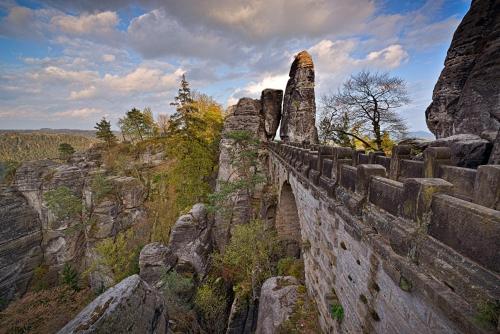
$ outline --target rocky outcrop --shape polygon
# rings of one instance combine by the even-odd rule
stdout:
[[[257,307],[256,302],[251,300],[249,296],[242,296],[237,294],[234,299],[230,310],[226,332],[226,334],[252,334],[255,330],[257,318]]]
[[[91,333],[107,334],[110,333],[145,333],[166,334],[168,329],[168,317],[164,299],[159,292],[153,289],[136,274],[125,279],[99,296],[57,333],[61,334],[76,333],[80,334]]]
[[[268,140],[273,140],[275,136],[280,123],[282,106],[283,94],[283,90],[271,89],[263,89],[261,96],[262,111],[264,115],[266,136]]]
[[[262,143],[266,142],[267,138],[265,127],[265,120],[261,110],[262,106],[261,101],[248,98],[241,98],[237,105],[230,108],[229,113],[225,120],[220,146],[219,167],[216,190],[221,190],[221,185],[227,182],[232,182],[241,178],[234,164],[235,159],[243,149],[237,145],[233,135],[243,132],[250,134],[253,139],[257,139]],[[230,236],[232,226],[248,222],[255,214],[250,202],[259,200],[260,193],[249,194],[245,191],[241,191],[234,195],[232,201],[234,205],[230,208],[231,214],[217,212],[215,216],[214,235],[214,240],[218,249],[223,249]],[[259,172],[263,171],[266,167],[264,162],[266,153],[265,149],[261,149],[259,153],[259,160],[263,162],[259,168]]]
[[[178,218],[175,224],[172,228],[170,236],[169,245],[171,252],[177,256],[178,260],[177,267],[177,271],[182,271],[187,268],[193,268],[196,274],[202,277],[205,275],[208,265],[209,256],[212,250],[211,235],[211,226],[208,221],[207,212],[204,204],[198,203],[193,206],[189,213]]]
[[[299,285],[298,281],[294,277],[288,276],[281,276],[277,277],[272,277],[265,281],[262,287],[260,296],[257,326],[256,334],[270,334],[277,333],[280,325],[290,317],[297,302],[299,295],[298,289]]]
[[[429,144],[430,147],[449,147],[451,151],[451,160],[452,164],[459,167],[472,168],[476,168],[480,165],[488,163],[488,159],[493,145],[487,140],[483,139],[476,135],[470,134],[460,134],[438,139]]]
[[[12,189],[0,189],[0,300],[7,302],[22,295],[26,290],[35,269],[42,261],[42,255],[41,244],[42,240],[41,225],[37,214],[29,205],[24,197],[18,192]]]
[[[426,111],[426,118],[428,127],[438,138],[467,133],[479,135],[486,131],[497,131],[500,127],[500,58],[498,54],[500,47],[500,3],[496,0],[473,0],[469,10],[458,27],[455,33],[445,61],[445,66],[434,89],[432,102]]]
[[[155,286],[160,280],[163,274],[167,273],[169,271],[176,265],[178,258],[171,250],[170,248],[158,242],[154,242],[144,246],[140,253],[139,261],[140,273],[140,277],[149,284]]]
[[[318,143],[318,137],[317,130],[315,125],[316,109],[314,87],[315,74],[312,58],[307,51],[302,51],[296,55],[291,67],[289,74],[289,79],[285,91],[280,132],[280,136],[283,141],[298,142],[306,141],[310,143]]]

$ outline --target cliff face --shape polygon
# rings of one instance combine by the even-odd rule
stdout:
[[[497,132],[500,127],[500,17],[500,2],[493,0],[473,0],[470,9],[456,30],[445,60],[445,66],[434,89],[432,102],[426,111],[426,118],[429,129],[439,138],[466,133],[480,135],[486,132]]]
[[[91,151],[86,154],[73,158],[69,163],[58,163],[47,160],[25,162],[17,170],[11,186],[0,188],[0,298],[7,301],[24,294],[38,266],[43,265],[47,268],[47,280],[54,283],[58,281],[60,271],[66,263],[70,263],[75,269],[82,271],[88,268],[97,258],[95,247],[97,243],[131,227],[146,222],[147,216],[144,204],[146,196],[145,188],[137,178],[108,175],[101,167],[100,156]],[[47,192],[66,186],[82,204],[82,212],[71,218],[60,219],[48,208],[45,198]],[[99,268],[90,275],[91,287],[97,288],[114,284],[113,280],[107,272],[106,268]],[[96,175],[103,175],[104,182],[110,185],[112,191],[102,198],[98,198],[96,191],[93,187],[93,181]]]

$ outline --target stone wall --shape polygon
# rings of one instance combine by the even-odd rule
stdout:
[[[366,154],[348,149],[309,145],[271,143],[270,171],[274,184],[280,187],[290,185],[295,197],[300,224],[302,252],[306,269],[306,283],[309,293],[319,306],[321,328],[326,333],[487,333],[495,330],[480,327],[474,319],[479,311],[479,305],[499,299],[500,214],[496,200],[500,181],[499,166],[482,166],[477,170],[467,170],[449,165],[447,148],[430,148],[424,154],[425,160],[417,167],[403,162],[409,159],[407,147],[396,147],[391,158],[381,159],[379,154]],[[345,315],[341,323],[332,317],[329,307],[336,303],[342,304]],[[461,182],[473,185],[467,192]],[[447,181],[436,176],[446,177]]]

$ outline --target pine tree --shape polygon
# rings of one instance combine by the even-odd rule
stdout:
[[[111,125],[109,121],[108,121],[103,117],[101,121],[97,123],[95,127],[93,127],[97,130],[96,133],[96,137],[103,140],[107,143],[108,149],[112,144],[116,143],[117,139],[115,135],[113,133],[111,129]]]
[[[61,160],[68,161],[75,152],[75,150],[70,144],[66,143],[61,143],[59,146],[58,150],[59,152],[59,157]]]
[[[175,101],[170,103],[170,105],[175,106],[179,109],[188,104],[193,102],[192,95],[191,97],[191,92],[188,81],[186,79],[184,73],[182,76],[180,87],[178,91],[178,95],[175,97]]]

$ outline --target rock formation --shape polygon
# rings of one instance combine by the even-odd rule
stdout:
[[[266,136],[268,140],[273,140],[276,134],[277,129],[278,129],[281,117],[283,95],[283,91],[275,89],[263,89],[261,96],[262,111],[264,115]]]
[[[140,253],[139,261],[140,273],[140,277],[150,285],[155,286],[160,280],[162,275],[172,269],[177,264],[177,256],[173,254],[170,248],[157,242],[153,242],[143,247]]]
[[[283,141],[298,142],[308,141],[310,143],[317,143],[318,139],[317,130],[315,125],[316,109],[314,87],[314,81],[315,77],[313,61],[309,53],[304,50],[296,55],[291,67],[289,74],[289,78],[284,95],[283,112],[280,131],[280,136]]]
[[[445,66],[434,89],[432,102],[426,111],[426,118],[429,129],[439,138],[446,137],[457,134],[471,134],[480,135],[486,132],[491,132],[495,135],[500,127],[500,29],[500,3],[496,0],[473,0],[471,7],[458,27],[455,33],[445,61]]]
[[[100,334],[117,333],[141,333],[166,334],[168,329],[168,317],[164,299],[157,291],[153,289],[136,274],[125,279],[99,296],[83,310],[71,321],[57,333],[62,334],[77,333],[81,334],[90,333]]]
[[[34,269],[41,263],[43,257],[41,248],[42,236],[41,225],[36,211],[31,208],[24,197],[18,192],[12,189],[0,189],[0,206],[1,210],[0,221],[0,299],[7,302],[16,297],[20,296],[25,292],[33,274]]]
[[[262,287],[260,296],[257,326],[256,334],[270,334],[277,333],[280,326],[283,322],[289,318],[292,313],[299,296],[298,289],[299,283],[294,277],[288,276],[281,276],[277,277],[272,277],[265,281]]]
[[[189,213],[178,218],[175,224],[172,228],[170,236],[169,245],[171,252],[177,256],[178,260],[177,267],[177,271],[181,271],[184,269],[193,268],[196,274],[203,277],[207,271],[209,257],[212,250],[211,235],[211,225],[208,220],[206,207],[203,204],[199,203],[193,206]]]

